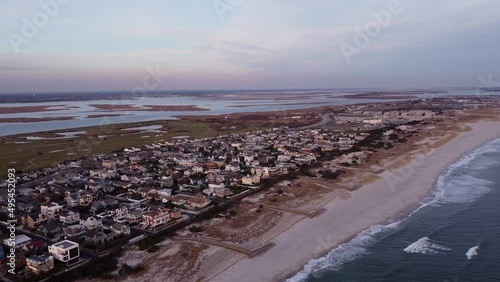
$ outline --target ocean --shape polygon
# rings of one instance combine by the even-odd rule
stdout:
[[[465,156],[450,166],[447,171],[438,180],[432,194],[422,200],[419,206],[384,225],[376,225],[362,232],[352,240],[334,249],[323,258],[312,260],[298,273],[288,281],[324,282],[329,281],[491,281],[500,281],[500,139],[484,146]]]

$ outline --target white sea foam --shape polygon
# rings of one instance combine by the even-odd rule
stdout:
[[[448,171],[443,175],[438,178],[434,198],[431,202],[431,204],[467,203],[475,201],[490,191],[490,187],[493,183],[487,180],[475,177],[480,171],[498,164],[498,160],[493,160],[489,158],[484,158],[478,159],[478,157],[483,156],[488,153],[496,152],[500,152],[500,138],[487,145],[479,148],[448,167]],[[466,168],[466,174],[463,172]]]
[[[489,192],[490,190],[489,186],[493,184],[492,182],[469,175],[463,175],[459,176],[452,177],[446,181],[440,182],[441,187],[437,187],[440,189],[436,199],[438,203],[467,203],[476,201],[476,200]]]
[[[405,252],[410,253],[431,254],[439,254],[444,252],[442,251],[446,251],[450,250],[449,248],[442,246],[432,242],[432,240],[427,237],[422,237],[424,238],[421,238],[404,249]]]
[[[468,260],[470,260],[474,257],[478,255],[478,252],[479,246],[475,246],[475,247],[470,248],[465,255],[467,256]]]
[[[293,277],[287,280],[287,282],[295,282],[304,281],[312,273],[317,273],[326,270],[338,270],[343,265],[348,262],[353,261],[361,257],[362,255],[367,253],[367,249],[375,242],[375,235],[385,231],[398,228],[398,227],[402,221],[398,221],[385,225],[374,225],[358,234],[354,239],[347,243],[342,244],[328,253],[327,256],[318,259],[314,259],[310,261],[305,265],[303,270],[299,272]]]

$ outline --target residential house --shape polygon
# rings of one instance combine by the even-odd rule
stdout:
[[[251,176],[246,176],[242,178],[242,184],[245,185],[254,186],[252,185],[257,185],[259,184],[261,180],[259,176],[258,175],[255,175]]]
[[[154,190],[155,191],[157,190],[150,188],[146,187],[142,187],[138,189],[137,188],[137,193],[138,193],[142,196],[140,197],[146,198],[146,197],[150,191]]]
[[[47,220],[47,219],[43,214],[34,212],[36,213],[31,213],[22,215],[21,219],[23,224],[28,228],[31,229],[36,229],[42,224],[48,221]]]
[[[287,162],[291,160],[292,156],[284,154],[280,154],[282,155],[278,155],[277,160],[279,162]]]
[[[79,258],[80,255],[79,244],[72,241],[66,240],[59,242],[49,246],[48,250],[51,255],[56,259],[63,262],[66,262]]]
[[[59,218],[60,222],[64,224],[68,224],[69,225],[77,223],[80,221],[80,215],[78,212],[68,211],[64,211],[60,214]]]
[[[32,212],[33,208],[33,204],[31,203],[16,203],[16,207],[19,212],[29,213]]]
[[[224,187],[224,185],[220,184],[222,185],[208,184],[209,188],[204,190],[203,191],[204,194],[208,196],[213,196],[221,198],[224,198],[229,196],[233,194],[232,193],[230,189]]]
[[[107,237],[106,234],[101,231],[97,230],[91,230],[85,233],[85,241],[94,245],[100,245],[106,242],[107,241]]]
[[[11,242],[11,239],[5,239],[3,242],[4,245],[18,249],[23,247],[32,242],[32,239],[29,237],[25,235],[16,235],[14,242]]]
[[[142,215],[142,219],[141,228],[155,228],[168,222],[169,218],[169,210],[164,208],[159,208],[152,211],[146,213]]]
[[[240,168],[238,164],[228,164],[225,166],[225,170],[229,172],[239,172],[240,170]]]
[[[85,219],[80,219],[80,225],[84,226],[86,230],[100,229],[103,227],[102,220],[94,217],[89,217]]]
[[[159,181],[160,185],[164,187],[170,187],[174,185],[174,180],[172,176],[162,176]]]
[[[177,161],[180,166],[187,167],[192,167],[196,165],[197,163],[198,162],[194,159],[181,159]]]
[[[110,226],[110,230],[115,233],[120,234],[126,235],[130,235],[130,228],[128,225],[120,223],[115,223]]]
[[[94,214],[94,215],[99,213],[104,212],[110,209],[112,209],[118,207],[119,203],[116,199],[109,198],[99,201],[93,203],[90,209],[90,213]]]
[[[60,205],[56,203],[53,202],[47,205],[42,205],[41,208],[41,212],[46,218],[50,220],[53,219],[57,219],[63,207],[63,206]]]
[[[160,199],[164,202],[166,202],[166,199],[172,195],[172,189],[160,189],[162,190],[158,190],[157,193]]]
[[[47,222],[49,223],[42,224],[38,229],[38,231],[42,232],[45,236],[50,236],[50,234],[54,235],[62,232],[63,230],[62,226],[60,223],[56,222]]]
[[[28,254],[37,254],[43,252],[47,250],[47,243],[43,240],[34,240],[36,241],[32,241],[21,248]]]
[[[117,164],[117,162],[112,160],[102,160],[102,166],[109,169],[115,168]]]
[[[195,195],[197,196],[192,197],[188,200],[188,204],[187,207],[193,209],[201,209],[207,207],[211,203],[210,199],[200,195]]]
[[[129,213],[129,208],[125,205],[122,206],[112,211],[111,210],[112,217],[114,221],[119,222],[123,221],[125,220],[125,216]]]
[[[78,192],[72,193],[68,191],[66,192],[65,197],[66,202],[68,207],[87,206],[91,204],[93,200],[93,195],[82,190],[79,190]]]
[[[145,212],[141,209],[134,209],[128,211],[130,212],[125,215],[125,220],[131,224],[137,223],[141,221],[142,221],[143,215]]]
[[[77,224],[73,224],[75,225],[66,226],[68,227],[63,228],[64,235],[71,238],[84,236],[83,235],[86,233],[86,230],[83,225]]]
[[[193,173],[202,173],[204,172],[204,168],[201,166],[194,166],[192,169]]]
[[[34,273],[38,275],[40,273],[49,271],[54,268],[54,257],[50,255],[45,254],[38,256],[34,255],[27,258],[26,259],[26,270],[27,270]]]

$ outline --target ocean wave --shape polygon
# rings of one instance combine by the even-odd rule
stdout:
[[[442,181],[438,181],[438,191],[436,198],[437,204],[464,203],[469,203],[475,201],[489,192],[490,192],[490,187],[493,183],[487,180],[482,179],[471,175],[462,175],[460,176],[452,176],[447,179]]]
[[[442,246],[432,242],[432,240],[427,237],[423,237],[421,238],[404,249],[405,252],[410,253],[431,254],[440,254],[444,252],[442,251],[446,251],[450,250],[449,248]]]
[[[468,260],[470,260],[474,257],[478,255],[478,252],[479,246],[475,246],[475,247],[470,248],[465,255],[467,256]]]
[[[493,152],[500,153],[500,138],[484,146],[477,149],[449,166],[447,172],[438,178],[434,194],[434,198],[430,202],[435,205],[455,203],[468,203],[473,202],[490,192],[490,187],[493,183],[487,180],[477,177],[479,171],[492,167],[500,161],[483,157],[487,154]]]
[[[354,239],[347,243],[342,244],[328,253],[327,256],[318,259],[314,259],[310,261],[305,265],[303,270],[299,272],[294,276],[286,281],[289,282],[296,282],[305,281],[309,275],[327,270],[339,270],[342,265],[360,258],[364,254],[366,254],[369,247],[377,241],[374,236],[383,232],[398,228],[401,221],[397,221],[386,225],[374,225],[358,234]]]

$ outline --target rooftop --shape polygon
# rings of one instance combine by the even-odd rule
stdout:
[[[64,241],[59,242],[52,245],[61,248],[67,249],[80,246],[79,245],[79,244],[68,240],[64,240]]]
[[[43,263],[48,260],[51,256],[46,254],[38,256],[35,255],[31,256],[28,258],[26,259],[34,261],[38,263]]]

